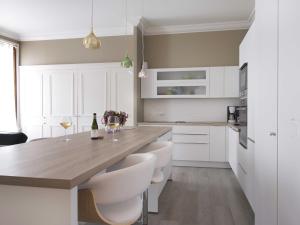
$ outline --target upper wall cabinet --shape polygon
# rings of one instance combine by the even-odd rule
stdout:
[[[147,78],[141,80],[141,94],[142,98],[224,98],[239,97],[238,85],[238,67],[207,67],[203,68],[195,68],[149,69],[147,71]]]

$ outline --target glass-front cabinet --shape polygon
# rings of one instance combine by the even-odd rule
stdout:
[[[209,68],[192,68],[190,69],[184,68],[182,69],[159,69],[153,74],[154,80],[154,95],[158,98],[196,98],[207,97],[209,92]]]
[[[146,69],[147,78],[141,79],[141,98],[145,99],[166,98],[239,98],[239,66],[227,66],[223,67],[203,67],[181,68]]]

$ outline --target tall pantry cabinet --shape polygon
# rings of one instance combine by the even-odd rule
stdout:
[[[299,26],[300,16],[298,10],[300,6],[300,2],[296,0],[256,0],[256,17],[258,48],[258,95],[257,102],[258,116],[256,117],[255,134],[256,138],[255,149],[255,215],[256,225],[299,225],[300,193],[300,178],[299,174],[300,168],[299,160],[300,156],[300,106],[299,101],[300,91],[299,87],[300,79],[299,71],[300,45],[300,30]]]
[[[80,64],[58,65],[34,66],[22,66],[20,69],[20,96],[21,126],[23,131],[32,139],[44,137],[54,137],[64,135],[64,130],[59,124],[63,117],[72,117],[72,127],[67,130],[69,134],[86,131],[90,130],[93,112],[97,113],[99,120],[106,110],[111,110],[124,111],[128,113],[129,117],[126,125],[134,125],[136,118],[134,107],[134,78],[132,70],[128,70],[121,67],[119,63],[98,63],[94,64]]]

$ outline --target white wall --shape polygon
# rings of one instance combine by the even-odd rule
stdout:
[[[232,106],[240,104],[238,99],[144,99],[144,121],[148,122],[161,121],[186,121],[190,122],[197,121],[216,121],[225,122],[227,119],[227,106]]]

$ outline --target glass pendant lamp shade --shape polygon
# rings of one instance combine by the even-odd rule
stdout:
[[[96,36],[93,31],[93,29],[90,34],[83,39],[83,44],[85,48],[90,49],[96,49],[101,47],[101,43],[99,39]]]
[[[125,68],[129,68],[133,66],[133,62],[132,61],[128,55],[127,53],[125,57],[122,61],[121,64],[121,66]]]
[[[83,40],[83,44],[85,48],[90,49],[97,49],[101,47],[101,43],[99,39],[96,36],[93,31],[93,0],[92,0],[91,11],[91,31],[88,36],[86,36]]]
[[[147,76],[145,68],[147,67],[145,62],[143,62],[141,70],[138,75],[139,78],[146,78]]]

